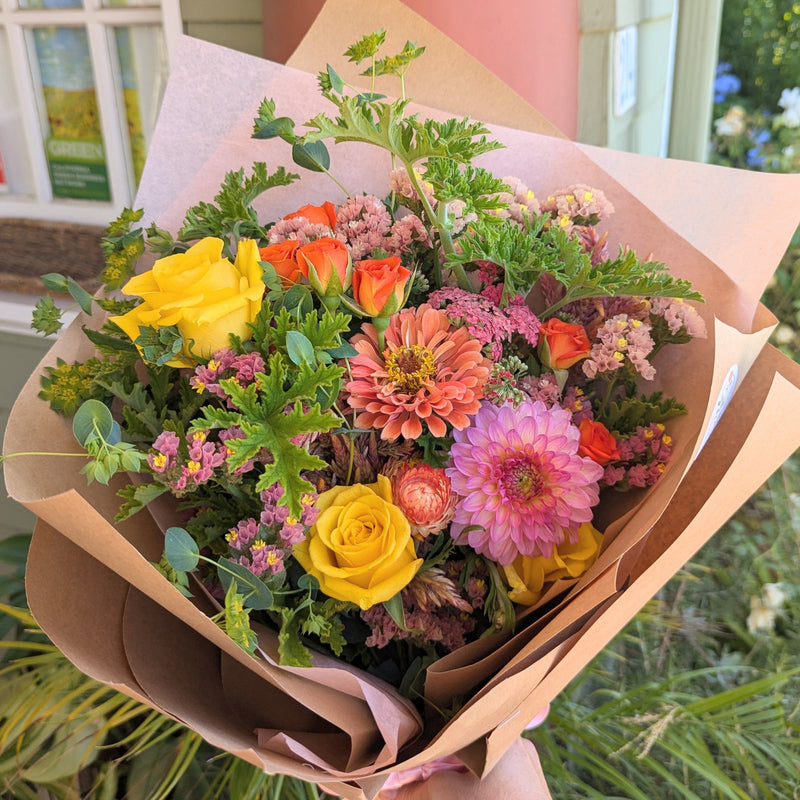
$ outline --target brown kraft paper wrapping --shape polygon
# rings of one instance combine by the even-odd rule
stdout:
[[[77,458],[15,457],[4,464],[8,492],[39,516],[26,580],[32,612],[55,643],[85,672],[186,723],[212,743],[264,769],[324,783],[351,798],[373,797],[391,771],[457,752],[477,775],[489,773],[531,718],[549,702],[800,443],[800,424],[784,413],[800,400],[800,368],[765,345],[775,319],[757,301],[796,225],[794,209],[800,205],[800,176],[772,176],[653,159],[581,146],[561,138],[549,123],[429,25],[394,0],[379,0],[353,14],[355,0],[331,0],[294,57],[304,68],[336,61],[346,45],[379,26],[401,41],[436,42],[436,88],[425,83],[425,54],[410,92],[417,100],[518,128],[492,127],[506,147],[481,159],[498,175],[514,174],[540,195],[578,181],[601,187],[618,210],[607,226],[612,247],[625,244],[668,264],[673,273],[692,280],[708,301],[700,307],[710,335],[687,346],[674,360],[656,361],[658,386],[672,386],[690,411],[669,430],[678,445],[664,477],[653,490],[602,510],[609,523],[603,553],[594,568],[574,584],[557,586],[546,596],[549,612],[510,638],[476,642],[437,662],[429,672],[426,694],[439,706],[466,692],[472,698],[439,730],[391,688],[345,664],[320,655],[311,669],[285,668],[275,662],[275,633],[260,630],[260,658],[249,658],[209,620],[202,596],[193,603],[174,590],[149,563],[160,558],[163,530],[146,510],[119,526],[112,523],[118,503],[113,487],[87,486]],[[182,39],[136,203],[152,221],[174,232],[189,204],[212,198],[225,172],[264,159],[270,168],[291,162],[287,146],[279,140],[255,142],[248,137],[259,102],[265,95],[275,98],[279,112],[304,122],[320,109],[314,76],[190,39]],[[80,452],[67,422],[36,397],[43,364],[88,357],[92,350],[80,331],[81,318],[64,333],[26,385],[10,416],[3,452]],[[331,170],[352,190],[381,192],[389,165],[382,153],[348,144],[333,148]],[[275,219],[305,203],[341,199],[334,185],[306,172],[301,183],[271,191],[260,208],[264,219]],[[713,224],[722,214],[760,232],[757,239],[732,239],[729,224]],[[216,108],[207,125],[184,126],[212,97]],[[433,89],[463,86],[469,76],[469,97],[454,90],[436,94]],[[692,184],[702,185],[705,203],[695,202]],[[769,436],[780,425],[781,437]]]

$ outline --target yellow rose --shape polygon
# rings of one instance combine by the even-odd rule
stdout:
[[[527,606],[535,604],[542,595],[544,586],[561,578],[576,578],[583,574],[596,560],[602,540],[601,534],[589,523],[583,523],[579,529],[577,542],[571,543],[568,539],[554,549],[551,557],[535,556],[518,556],[512,564],[500,567],[510,588],[509,597],[515,603]]]
[[[364,610],[390,599],[410,582],[422,564],[422,559],[417,558],[408,520],[392,502],[391,485],[387,477],[380,475],[376,484],[334,487],[320,495],[316,504],[321,511],[305,540],[294,547],[294,555],[304,569],[319,580],[322,592],[333,598],[354,603]]]
[[[121,290],[124,294],[142,297],[143,302],[124,315],[110,317],[134,342],[139,335],[139,327],[159,328],[177,325],[185,343],[182,353],[167,363],[175,367],[194,366],[199,359],[207,359],[215,352],[230,345],[229,334],[234,334],[244,340],[249,339],[252,332],[247,324],[254,321],[260,309],[265,286],[262,280],[259,251],[255,241],[243,240],[239,242],[235,263],[222,256],[223,240],[207,236],[184,252],[158,259],[151,270],[132,277]]]

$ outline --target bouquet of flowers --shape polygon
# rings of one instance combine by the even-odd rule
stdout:
[[[93,299],[60,275],[46,276],[50,287],[67,289],[91,316],[68,328],[19,400],[9,425],[4,452],[69,450],[85,459],[79,476],[42,452],[7,460],[9,491],[40,516],[27,573],[31,608],[59,646],[86,671],[179,718],[213,742],[262,767],[329,784],[346,796],[374,795],[390,771],[457,753],[479,776],[492,768],[525,725],[750,493],[784,451],[763,455],[762,435],[797,392],[794,367],[763,347],[773,319],[757,304],[759,276],[733,280],[650,212],[597,163],[621,174],[634,163],[557,140],[413,108],[401,87],[423,48],[411,43],[386,56],[380,31],[361,38],[346,51],[371,84],[356,88],[329,65],[316,79],[333,112],[306,114],[313,77],[189,41],[173,76],[143,179],[142,212],[126,210],[107,232],[104,290]],[[254,85],[286,86],[220,135],[211,123],[207,143],[175,157],[173,133],[204,88],[198,77],[209,63],[220,76],[251,73]],[[245,145],[301,167],[303,175],[240,158]],[[400,100],[384,96],[372,82],[381,75],[399,78]],[[45,301],[35,323],[43,331],[58,326],[58,313]],[[786,455],[800,438],[797,422],[784,424]]]
[[[120,470],[146,477],[124,491],[119,522],[167,492],[174,498],[178,525],[168,527],[160,570],[179,590],[191,597],[190,575],[221,605],[224,631],[251,655],[258,646],[250,617],[277,627],[281,665],[312,666],[309,641],[421,698],[425,669],[439,658],[488,633],[514,631],[516,618],[558,580],[579,577],[596,558],[603,536],[592,523],[601,492],[645,489],[660,480],[673,450],[667,422],[687,409],[678,400],[651,389],[660,350],[706,336],[704,321],[688,301],[700,299],[689,283],[622,247],[613,257],[599,227],[614,211],[601,189],[577,183],[539,198],[517,177],[499,179],[473,160],[498,146],[482,123],[451,119],[441,123],[406,113],[407,102],[350,89],[330,64],[318,79],[337,116],[317,115],[304,135],[266,99],[259,109],[254,136],[287,140],[298,165],[327,172],[330,161],[323,139],[360,142],[387,149],[395,165],[383,196],[349,193],[342,203],[305,204],[278,220],[261,220],[251,204],[257,195],[300,179],[280,167],[270,175],[264,163],[228,174],[213,201],[191,206],[176,238],[160,227],[134,228],[142,212],[123,212],[105,239],[104,295],[95,301],[110,316],[99,330],[86,330],[99,355],[47,368],[41,397],[68,417],[90,460],[81,471],[103,484]],[[385,34],[378,31],[354,43],[346,54],[371,75],[403,75],[423,50],[408,42],[399,54],[379,57]],[[35,313],[34,327],[50,333],[59,312],[45,299]],[[135,274],[146,240],[159,257],[150,270]],[[48,275],[49,286],[68,284],[62,276]]]

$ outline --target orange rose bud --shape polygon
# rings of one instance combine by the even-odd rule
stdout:
[[[336,227],[337,218],[334,203],[327,201],[320,206],[316,206],[309,204],[303,206],[296,211],[285,216],[284,219],[292,219],[302,217],[306,219],[313,224],[319,224],[328,226],[332,230]]]
[[[557,318],[551,318],[540,327],[539,355],[545,365],[553,369],[567,369],[588,355],[591,347],[585,328],[578,324],[565,322]]]
[[[294,256],[299,246],[297,240],[286,240],[286,241],[260,248],[259,252],[261,260],[267,262],[272,266],[286,289],[300,280],[302,273]]]
[[[590,458],[601,466],[619,458],[617,443],[615,438],[602,423],[583,419],[579,426],[580,438],[578,450],[579,455]]]
[[[349,287],[350,281],[351,264],[349,252],[344,244],[339,240],[329,237],[322,237],[299,247],[294,255],[299,269],[309,282],[316,292],[322,296],[340,294]]]
[[[353,276],[353,289],[354,299],[370,317],[387,317],[400,309],[403,303],[406,285],[411,275],[410,271],[401,265],[400,258],[395,255],[384,259],[371,259],[359,261],[355,265]]]

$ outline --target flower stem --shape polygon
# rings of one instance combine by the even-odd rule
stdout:
[[[423,188],[412,163],[404,161],[403,163],[410,180],[418,196],[427,217],[432,225],[438,233],[439,241],[445,254],[455,254],[455,249],[451,234],[445,221],[438,216],[424,192]],[[474,290],[462,265],[458,263],[453,263],[452,268],[460,288],[470,292]],[[441,274],[439,274],[439,282],[441,286]]]

